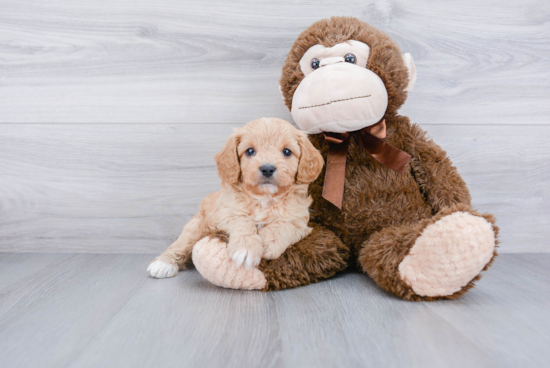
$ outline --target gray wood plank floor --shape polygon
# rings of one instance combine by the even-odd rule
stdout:
[[[211,285],[194,270],[182,272],[172,279],[158,280],[150,278],[144,273],[150,255],[60,254],[20,254],[0,253],[0,354],[2,367],[152,367],[156,366],[211,367],[540,367],[548,366],[550,337],[550,289],[549,254],[524,254],[502,255],[472,291],[460,300],[428,303],[405,302],[381,292],[366,275],[349,273],[318,284],[297,289],[266,293],[226,290]]]

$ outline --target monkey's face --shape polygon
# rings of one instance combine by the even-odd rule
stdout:
[[[313,46],[304,54],[299,63],[301,69],[305,76],[294,93],[291,112],[295,121],[300,128],[311,134],[316,134],[322,132],[331,132],[340,133],[358,130],[376,123],[382,119],[388,105],[388,93],[382,80],[377,74],[366,68],[370,50],[368,45],[358,41],[352,40],[345,43],[341,43],[329,48],[319,45]]]
[[[284,101],[290,110],[297,125],[310,134],[325,132],[341,133],[359,130],[395,115],[406,99],[416,80],[416,70],[410,53],[402,55],[400,49],[390,37],[372,26],[353,17],[334,17],[315,22],[298,36],[287,56],[280,81],[280,86]]]

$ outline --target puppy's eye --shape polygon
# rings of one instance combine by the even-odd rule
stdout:
[[[245,154],[248,156],[254,156],[256,152],[255,152],[254,148],[251,147],[249,148],[245,151]]]
[[[287,157],[291,156],[292,154],[292,153],[289,149],[285,148],[284,150],[283,148],[282,154]]]
[[[345,56],[344,58],[345,62],[346,62],[350,63],[355,64],[356,60],[356,59],[355,55],[354,55],[350,53],[346,55]]]
[[[320,62],[318,59],[314,58],[313,60],[312,58],[311,65],[312,69],[314,69],[314,70],[318,68],[319,68]]]

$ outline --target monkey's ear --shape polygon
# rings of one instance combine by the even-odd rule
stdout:
[[[408,70],[409,76],[409,81],[407,86],[405,89],[406,92],[411,92],[416,82],[417,77],[417,73],[413,58],[411,54],[410,53],[406,53],[403,55],[403,59],[404,63]]]
[[[308,184],[314,181],[319,175],[322,170],[324,163],[323,157],[310,141],[306,133],[302,131],[298,131],[298,140],[301,150],[301,155],[299,161],[297,175],[296,179],[298,183],[304,184]]]
[[[279,90],[281,97],[283,101],[284,104],[285,102],[284,94],[283,94],[281,85],[279,83]]]
[[[240,165],[237,152],[238,138],[234,133],[228,140],[222,150],[215,155],[215,159],[217,167],[218,174],[222,181],[232,185],[237,183],[239,179],[240,173]]]

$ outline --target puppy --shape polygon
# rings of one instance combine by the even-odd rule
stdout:
[[[307,226],[309,219],[309,207],[312,201],[308,194],[308,184],[317,178],[325,161],[309,140],[306,133],[295,128],[286,121],[274,118],[264,118],[251,121],[241,128],[236,129],[221,151],[215,157],[219,176],[222,180],[220,191],[208,195],[201,203],[199,212],[184,226],[182,234],[165,252],[152,261],[147,270],[151,276],[158,278],[173,277],[190,262],[193,245],[203,237],[216,233],[223,232],[229,235],[228,248],[230,256],[239,268],[242,264],[248,269],[255,267],[260,263],[262,257],[266,259],[276,259],[290,246],[311,233],[312,229]]]

